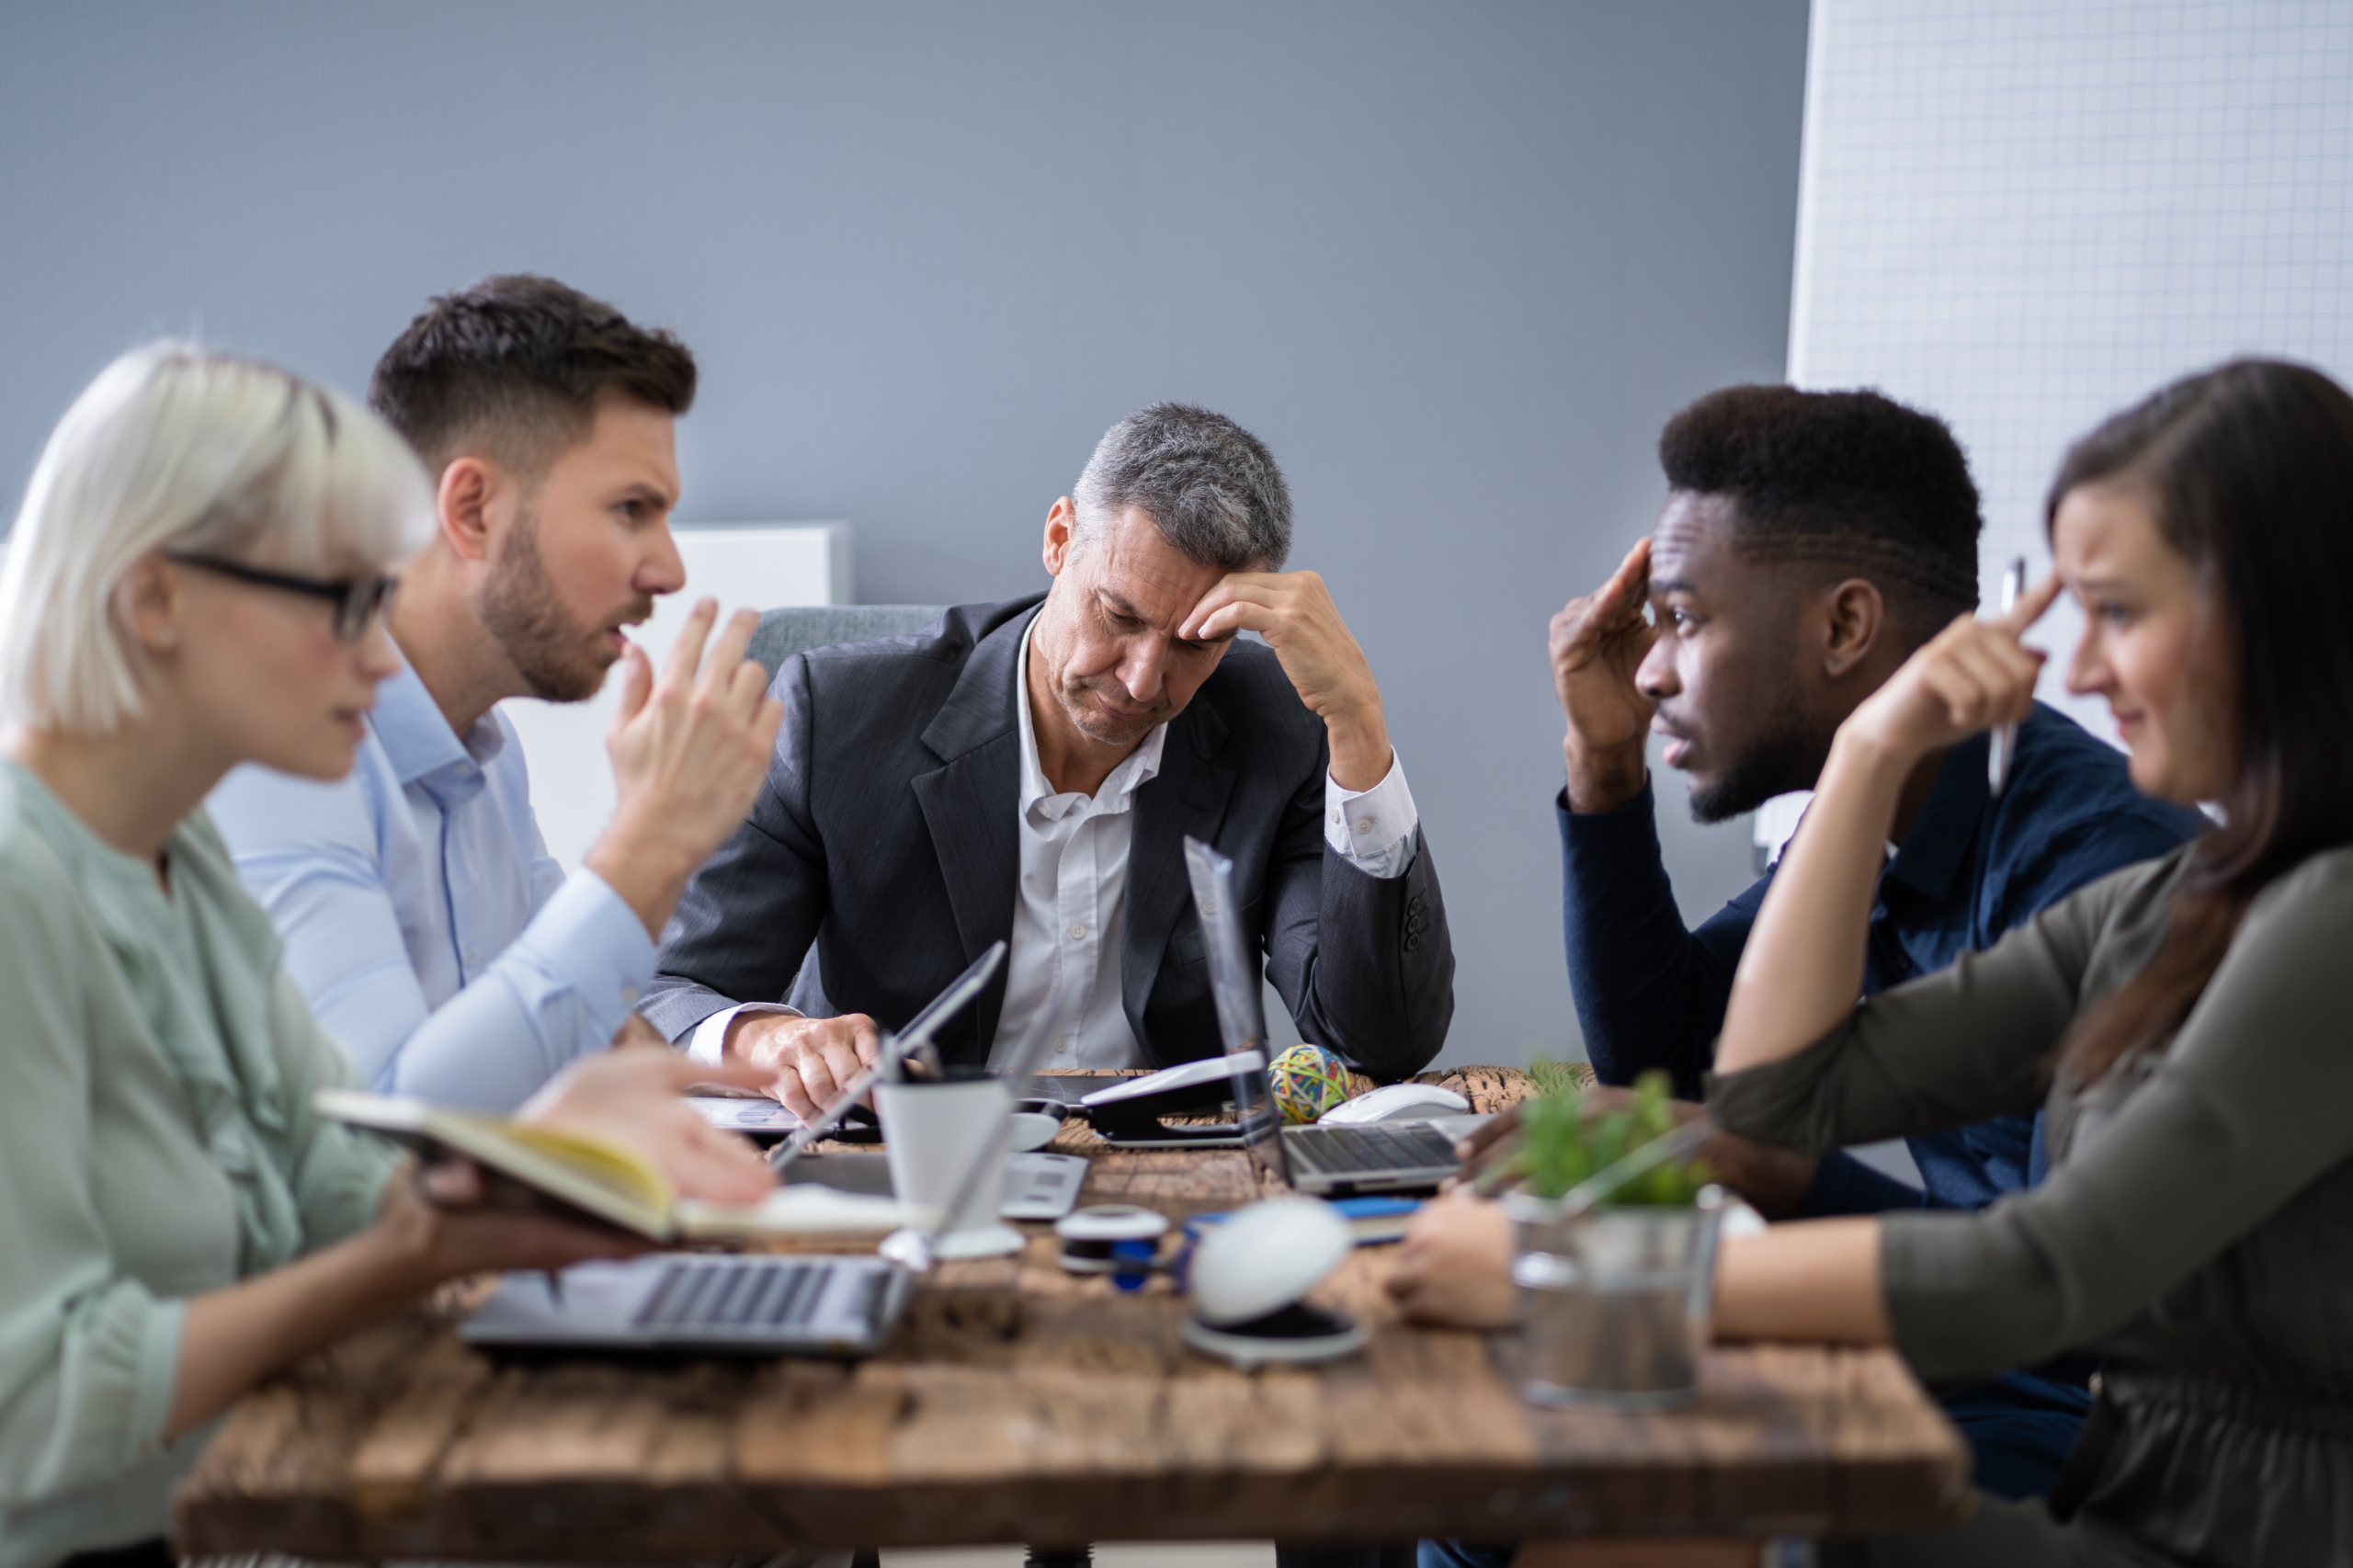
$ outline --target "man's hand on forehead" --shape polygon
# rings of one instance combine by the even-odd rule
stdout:
[[[1652,540],[1645,539],[1634,544],[1611,577],[1593,593],[1571,600],[1550,621],[1549,648],[1556,694],[1568,722],[1564,744],[1569,806],[1579,812],[1614,810],[1639,793],[1647,778],[1644,745],[1654,704],[1636,686],[1637,673],[1662,631],[1644,614],[1651,591]]]
[[[1187,641],[1207,642],[1228,638],[1244,630],[1256,632],[1274,652],[1304,704],[1326,723],[1332,756],[1331,776],[1344,790],[1367,790],[1386,777],[1392,758],[1379,689],[1364,654],[1341,618],[1321,577],[1313,572],[1229,574],[1211,588],[1178,627],[1177,635]]]

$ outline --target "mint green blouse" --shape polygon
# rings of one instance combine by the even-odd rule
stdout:
[[[167,1445],[162,1437],[175,1389],[185,1299],[271,1269],[369,1224],[397,1156],[311,1110],[313,1090],[353,1080],[345,1052],[321,1030],[279,968],[279,945],[263,911],[244,892],[222,840],[201,811],[181,824],[167,844],[168,892],[149,866],[102,843],[23,767],[0,762],[0,1568],[48,1564],[74,1551],[133,1542],[166,1532],[170,1487],[202,1446],[201,1431]]]

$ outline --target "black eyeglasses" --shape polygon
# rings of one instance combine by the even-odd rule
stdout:
[[[280,574],[204,554],[165,551],[166,559],[249,584],[296,593],[332,602],[334,608],[332,625],[335,635],[346,643],[358,641],[377,616],[385,609],[398,586],[398,578],[386,573],[346,580],[321,580]]]

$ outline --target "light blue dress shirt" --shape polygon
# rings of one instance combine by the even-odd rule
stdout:
[[[285,943],[284,965],[324,1026],[351,1051],[364,1080],[377,1089],[501,1111],[514,1108],[566,1062],[608,1044],[654,971],[655,947],[637,916],[604,881],[585,868],[568,876],[546,851],[530,806],[526,762],[513,729],[494,709],[460,740],[415,672],[406,666],[381,685],[350,777],[328,785],[246,766],[231,773],[208,802],[245,885],[267,910]]]

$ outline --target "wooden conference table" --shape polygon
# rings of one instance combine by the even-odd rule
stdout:
[[[1710,1354],[1697,1407],[1652,1417],[1533,1409],[1518,1400],[1503,1369],[1506,1341],[1401,1324],[1380,1289],[1394,1248],[1362,1247],[1315,1298],[1359,1315],[1374,1328],[1364,1355],[1323,1368],[1237,1371],[1188,1351],[1178,1337],[1185,1303],[1160,1285],[1131,1296],[1060,1270],[1050,1226],[1038,1225],[1026,1255],[945,1266],[914,1302],[887,1353],[856,1365],[808,1360],[500,1363],[460,1345],[450,1324],[463,1293],[352,1338],[256,1390],[233,1411],[176,1498],[177,1545],[188,1555],[271,1551],[342,1562],[415,1558],[640,1562],[745,1556],[794,1548],[1258,1538],[1302,1543],[1614,1535],[1815,1535],[1927,1525],[1961,1513],[1968,1471],[1964,1446],[1891,1352],[1726,1346]],[[1141,1202],[1178,1217],[1248,1202],[1267,1185],[1243,1152],[1113,1153],[1074,1121],[1055,1147],[1094,1157],[1083,1202]],[[1516,1070],[1472,1068],[1435,1077],[1492,1110],[1527,1092]]]

